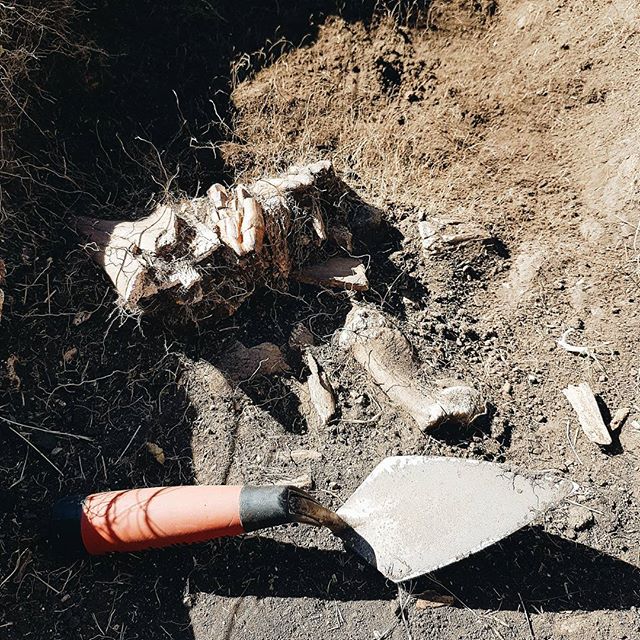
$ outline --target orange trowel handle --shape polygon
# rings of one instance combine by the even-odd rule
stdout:
[[[305,493],[293,487],[283,486],[180,486],[174,487],[147,488],[92,494],[83,498],[72,497],[61,500],[54,506],[52,522],[52,538],[64,549],[71,550],[78,547],[91,554],[102,554],[112,552],[128,552],[171,545],[204,541],[225,536],[232,536],[262,528],[293,522],[302,522],[333,527],[339,520],[334,513],[326,509]]]

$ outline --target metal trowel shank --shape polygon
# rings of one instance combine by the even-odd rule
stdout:
[[[496,542],[526,525],[573,492],[577,486],[572,482],[550,474],[524,475],[499,464],[454,458],[412,456],[388,457],[378,465],[340,509],[336,512],[351,528],[344,542],[391,580],[399,582],[420,576],[459,560]]]

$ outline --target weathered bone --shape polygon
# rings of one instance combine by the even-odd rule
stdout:
[[[320,367],[311,352],[306,352],[306,361],[311,373],[307,381],[307,386],[309,395],[310,403],[313,408],[316,415],[319,426],[326,426],[336,413],[336,403],[334,391],[326,374]]]
[[[612,444],[612,438],[605,424],[599,407],[596,399],[588,383],[584,382],[578,385],[570,385],[565,389],[563,389],[563,393],[576,412],[581,428],[590,441],[602,445],[607,446]]]
[[[76,227],[89,241],[88,247],[113,283],[124,307],[135,312],[144,311],[165,292],[163,300],[185,305],[207,302],[222,315],[233,313],[258,284],[266,284],[273,287],[284,285],[293,271],[298,272],[315,261],[321,261],[342,248],[351,249],[351,235],[346,223],[346,214],[326,196],[333,194],[334,203],[340,203],[347,188],[336,176],[329,162],[323,161],[303,167],[292,167],[285,175],[271,179],[262,179],[248,186],[239,184],[233,190],[216,183],[201,197],[158,206],[148,217],[134,221],[111,221],[80,217]],[[321,284],[358,289],[365,288],[364,266],[359,265],[345,283],[340,275]]]
[[[178,221],[174,211],[169,206],[160,206],[150,215],[138,221],[118,221],[98,220],[85,217],[78,217],[77,224],[79,231],[89,239],[93,246],[95,260],[103,267],[114,284],[121,297],[129,306],[134,307],[140,299],[151,296],[158,292],[162,287],[158,281],[152,278],[149,272],[148,255],[161,256],[175,247],[178,236]]]
[[[418,223],[418,229],[422,242],[423,250],[428,254],[438,254],[453,246],[467,244],[476,242],[481,243],[487,242],[493,239],[490,233],[483,227],[476,223],[468,221],[463,222],[454,220],[431,217],[430,219]]]
[[[304,283],[343,288],[349,290],[366,291],[369,286],[364,265],[360,260],[348,257],[334,257],[321,264],[310,265],[293,275],[297,280]]]
[[[402,410],[412,417],[422,431],[429,430],[448,420],[467,424],[486,411],[485,404],[477,390],[467,385],[457,385],[439,389],[434,386],[429,388],[419,382],[420,378],[417,364],[414,360],[412,347],[406,338],[381,312],[368,307],[354,306],[347,316],[344,327],[339,334],[339,344],[350,352],[358,363],[364,368],[384,393]]]

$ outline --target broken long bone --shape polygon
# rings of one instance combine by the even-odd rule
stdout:
[[[347,316],[344,327],[339,334],[339,342],[367,372],[384,393],[403,411],[411,417],[422,431],[432,429],[448,419],[467,424],[486,411],[486,406],[477,390],[467,385],[456,385],[443,388],[429,387],[420,383],[418,366],[413,357],[413,350],[407,339],[384,314],[370,307],[354,306]]]

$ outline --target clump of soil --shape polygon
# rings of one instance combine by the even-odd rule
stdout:
[[[46,132],[73,162],[50,165],[63,180],[30,183],[0,256],[7,266],[0,346],[3,375],[0,465],[2,489],[0,581],[3,601],[0,629],[9,638],[55,638],[382,637],[485,638],[633,638],[640,634],[638,459],[640,434],[632,425],[638,418],[638,188],[637,81],[632,52],[638,44],[640,13],[630,0],[596,3],[435,1],[411,14],[325,4],[313,15],[304,2],[284,10],[270,3],[214,10],[194,0],[177,9],[150,2],[145,11],[102,4],[86,16],[85,39],[110,55],[91,55],[90,76],[82,81],[81,64],[49,67],[56,125]],[[557,469],[582,486],[575,500],[529,529],[410,588],[453,595],[459,606],[421,609],[323,532],[292,526],[246,538],[131,556],[69,561],[53,554],[43,535],[49,505],[60,495],[134,486],[203,482],[284,482],[308,474],[318,500],[337,508],[382,457],[399,454],[447,455],[507,462],[526,469]],[[229,178],[245,180],[326,158],[367,205],[381,211],[386,229],[353,248],[369,265],[370,292],[336,293],[296,284],[287,292],[259,290],[227,321],[169,328],[161,318],[126,318],[114,312],[114,294],[66,224],[71,213],[130,218],[170,193]],[[420,354],[425,376],[471,380],[493,406],[488,420],[467,430],[446,427],[427,438],[389,403],[334,342],[355,296],[391,314]],[[302,328],[314,337],[313,353],[335,388],[339,417],[322,429],[307,428],[294,389],[309,373],[289,338]],[[243,381],[221,394],[213,365],[234,340],[250,346],[269,340],[283,348],[292,373]],[[599,448],[584,437],[561,389],[588,380],[607,413],[628,405],[632,413],[610,447]],[[417,223],[433,216],[478,224],[496,241],[457,247],[436,255],[424,253]],[[590,347],[584,358],[556,345],[570,326],[572,342]],[[165,463],[159,464],[145,443],[163,448]],[[211,97],[223,121],[205,110]]]

